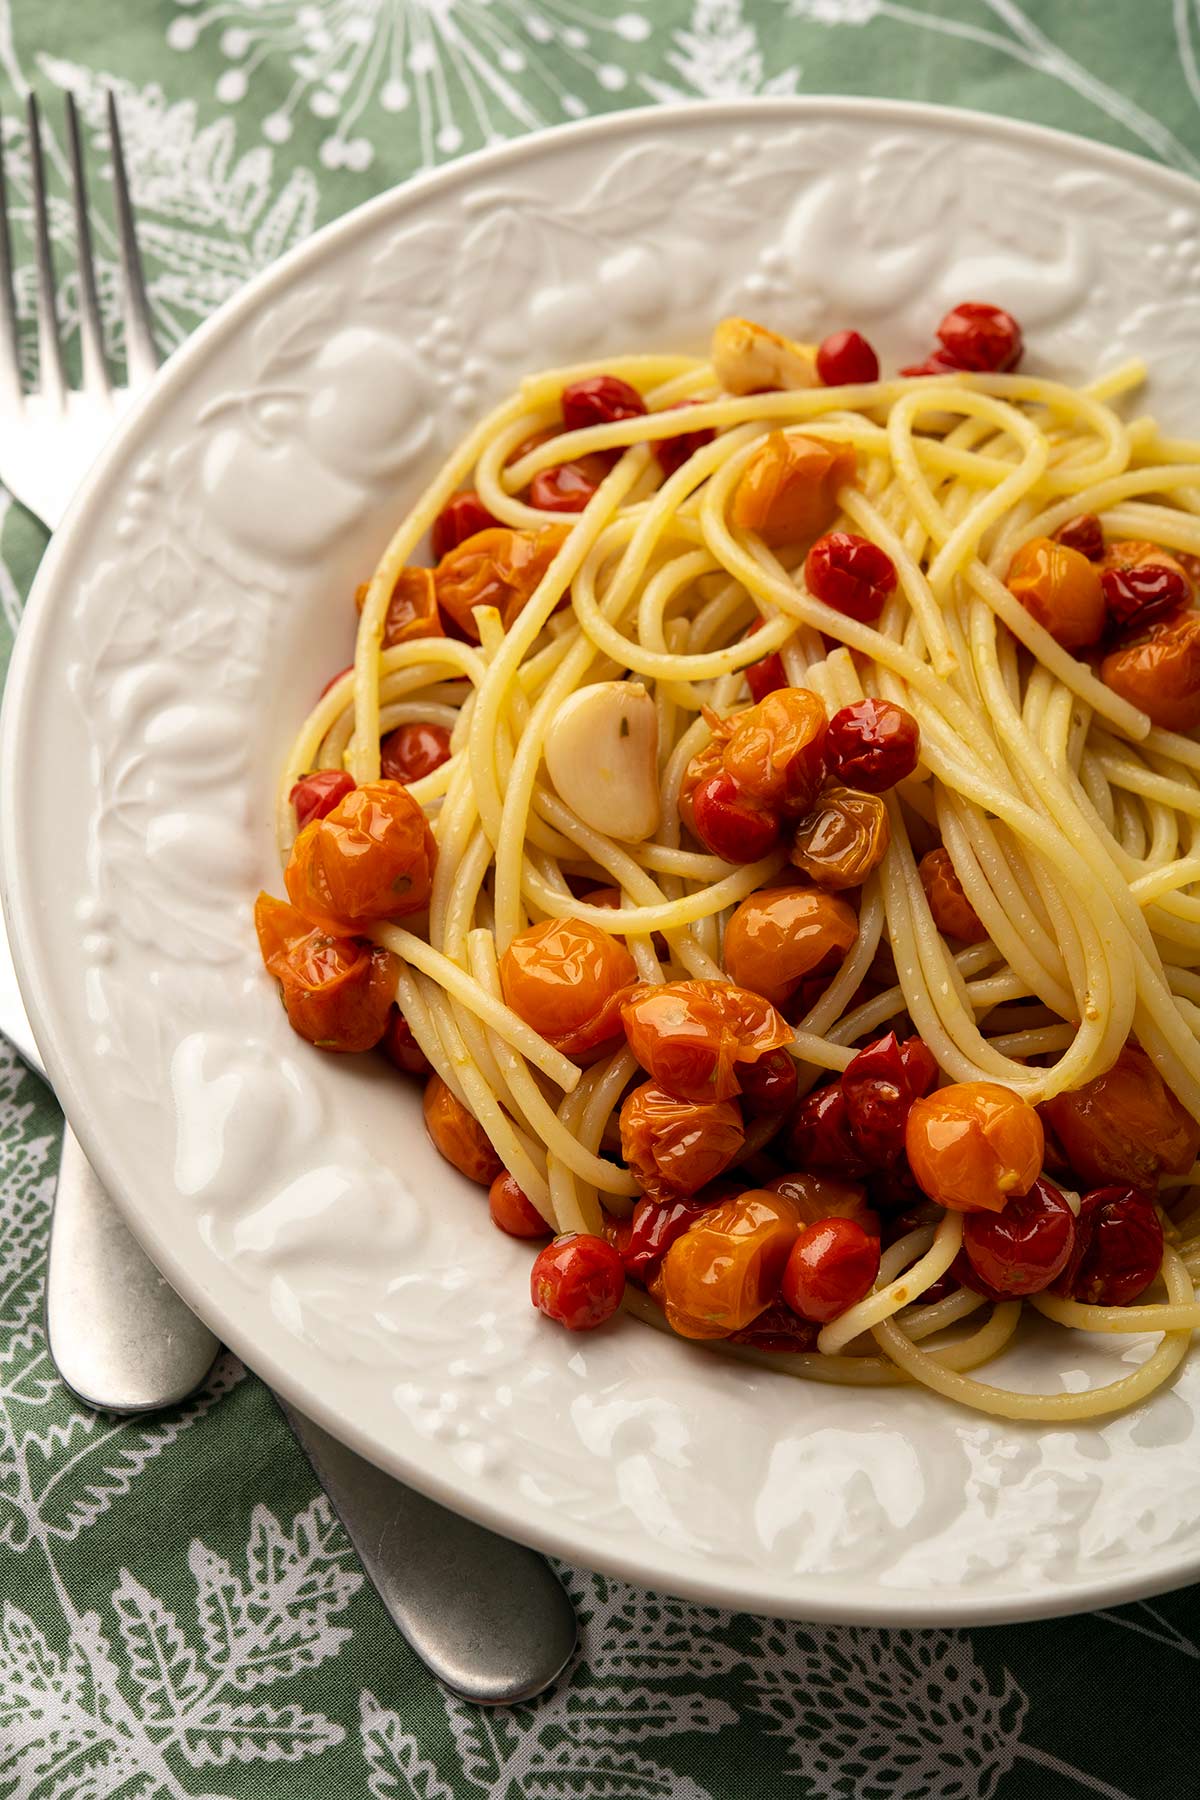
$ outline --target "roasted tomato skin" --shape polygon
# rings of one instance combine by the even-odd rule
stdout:
[[[772,1179],[767,1185],[768,1190],[782,1194],[791,1204],[803,1229],[831,1217],[852,1218],[868,1234],[878,1239],[882,1233],[879,1214],[869,1205],[864,1186],[832,1175],[805,1171],[790,1171]]]
[[[1122,1184],[1096,1189],[1082,1196],[1073,1252],[1054,1286],[1054,1293],[1091,1305],[1122,1306],[1137,1300],[1153,1282],[1162,1264],[1164,1236],[1161,1222],[1150,1197]]]
[[[498,609],[505,630],[509,629],[541,581],[566,537],[566,527],[551,525],[535,530],[516,530],[500,527],[486,529],[463,541],[440,560],[433,574],[438,604],[471,642],[479,642],[479,630],[474,618],[474,607],[488,604]]]
[[[596,1056],[619,1042],[622,1032],[620,1004],[627,990],[637,981],[637,966],[624,944],[595,925],[568,916],[545,921],[517,935],[500,960],[500,980],[506,1004],[566,1056]]]
[[[893,1031],[862,1048],[840,1076],[849,1124],[857,1145],[872,1163],[883,1168],[900,1161],[905,1153],[905,1130],[912,1103],[929,1091],[937,1077],[937,1063],[923,1041],[915,1036],[902,1045]]]
[[[826,746],[826,760],[831,779],[859,791],[880,794],[915,772],[920,756],[920,732],[916,719],[906,709],[887,701],[871,698],[840,709],[830,720]]]
[[[1186,734],[1200,726],[1200,613],[1189,612],[1176,619],[1167,620],[1152,626],[1147,634],[1108,653],[1100,665],[1101,679],[1119,696],[1147,713],[1155,727]]]
[[[1041,1173],[1044,1144],[1043,1126],[1035,1110],[1012,1090],[991,1082],[964,1082],[948,1086],[913,1102],[906,1122],[905,1145],[911,1170],[923,1192],[948,1210],[1001,1212],[1011,1194],[1028,1192]]]
[[[1017,321],[1005,310],[989,303],[965,302],[956,306],[944,316],[937,329],[937,336],[944,354],[960,369],[982,372],[1006,372],[1014,370],[1020,362],[1023,351],[1022,333]]]
[[[722,752],[723,767],[742,792],[769,806],[784,811],[806,812],[816,798],[825,774],[824,746],[827,732],[827,717],[821,701],[807,689],[787,687],[773,692],[734,719]]]
[[[289,799],[294,809],[298,828],[302,828],[313,819],[325,817],[355,786],[353,779],[345,770],[327,769],[315,771],[301,778],[290,790]]]
[[[722,767],[697,781],[681,799],[681,815],[694,835],[712,854],[732,863],[752,862],[767,854],[778,843],[782,828],[781,816],[774,808],[746,793]],[[694,759],[690,769],[701,759]]]
[[[645,415],[647,409],[645,400],[631,384],[616,376],[601,374],[570,383],[562,390],[561,405],[564,426],[569,432]]]
[[[488,1188],[503,1171],[503,1165],[482,1127],[468,1109],[461,1104],[440,1076],[432,1074],[426,1084],[423,1097],[423,1117],[428,1135],[441,1155],[471,1181]]]
[[[1098,568],[1082,552],[1053,539],[1040,537],[1029,540],[1016,552],[1008,572],[1006,586],[1032,618],[1063,647],[1072,650],[1086,649],[1098,643],[1105,629],[1106,615],[1105,597]]]
[[[498,528],[500,523],[486,508],[474,490],[461,490],[452,496],[435,519],[431,534],[431,543],[434,557],[437,561],[469,538],[487,529]]]
[[[983,942],[989,934],[966,896],[949,854],[943,847],[939,846],[924,854],[918,866],[918,872],[934,922],[940,932],[965,944]]]
[[[1027,1193],[1010,1197],[1001,1213],[970,1213],[964,1222],[963,1250],[973,1272],[989,1297],[1016,1298],[1044,1291],[1056,1280],[1073,1256],[1076,1232],[1075,1218],[1059,1188],[1041,1176]]]
[[[445,635],[437,604],[433,571],[420,567],[405,567],[397,576],[385,615],[380,648],[387,649],[416,638]],[[370,584],[361,584],[357,590],[355,598],[357,607],[361,612]]]
[[[799,1168],[826,1173],[844,1179],[854,1180],[870,1173],[873,1165],[852,1134],[842,1084],[838,1081],[811,1092],[800,1101],[789,1124],[785,1147],[789,1161]]]
[[[628,1094],[620,1111],[620,1131],[623,1156],[646,1196],[663,1200],[692,1195],[719,1176],[740,1154],[746,1137],[741,1112],[736,1100],[699,1103],[681,1100],[649,1081]]]
[[[695,1101],[729,1100],[741,1092],[740,1069],[791,1043],[793,1031],[773,1006],[759,995],[730,983],[693,980],[634,986],[621,1002],[621,1017],[631,1050],[656,1084],[677,1098]]]
[[[414,1037],[410,1026],[398,1004],[392,1010],[379,1046],[392,1064],[401,1072],[423,1078],[433,1072],[430,1063]]]
[[[334,935],[351,935],[373,922],[398,918],[423,910],[429,901],[437,847],[422,810],[402,784],[383,780],[356,787],[325,817],[313,820],[296,836],[285,872],[285,882],[291,902],[307,917]]]
[[[854,480],[857,459],[851,446],[778,430],[772,432],[746,464],[734,493],[731,515],[735,527],[754,530],[772,547],[803,543],[821,534],[836,515],[838,490]]]
[[[746,1116],[757,1119],[789,1112],[795,1103],[798,1089],[798,1079],[795,1061],[787,1049],[779,1048],[768,1053],[753,1063],[740,1063],[738,1073],[743,1109]]]
[[[791,862],[819,886],[837,891],[861,886],[886,855],[890,841],[890,827],[886,804],[880,795],[838,785],[828,785],[819,796],[813,809],[796,822],[789,854]]]
[[[567,1234],[557,1237],[539,1253],[532,1266],[530,1283],[532,1304],[547,1317],[571,1331],[591,1330],[606,1322],[619,1309],[626,1282],[619,1255],[606,1239],[586,1234]]]
[[[450,758],[450,733],[445,726],[416,720],[401,725],[383,737],[380,746],[381,777],[407,785],[432,773]]]
[[[876,623],[897,584],[897,572],[891,558],[872,541],[854,533],[837,531],[820,538],[809,550],[805,563],[805,581],[814,597],[850,618],[863,623]]]
[[[354,1053],[372,1049],[386,1033],[399,969],[394,956],[358,938],[330,936],[293,907],[261,892],[255,906],[255,925],[265,967],[279,982],[289,1022],[298,1034],[317,1047],[334,1052]]]
[[[816,887],[791,885],[753,893],[735,909],[726,928],[724,940],[724,966],[733,981],[760,994],[778,1008],[790,998],[805,977],[842,960],[858,936],[858,918],[849,903]]]
[[[697,1338],[722,1338],[744,1329],[778,1298],[781,1276],[799,1227],[788,1200],[769,1191],[751,1189],[706,1211],[667,1251],[652,1289],[664,1308],[669,1325],[682,1336]]]
[[[1078,1179],[1092,1187],[1122,1184],[1152,1192],[1163,1175],[1185,1175],[1200,1153],[1200,1127],[1166,1086],[1149,1056],[1138,1045],[1126,1044],[1109,1070],[1073,1092],[1060,1094],[1043,1103],[1040,1109]]]

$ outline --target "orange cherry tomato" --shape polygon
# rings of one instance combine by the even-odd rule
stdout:
[[[1100,667],[1101,679],[1117,694],[1145,712],[1155,726],[1177,732],[1190,732],[1200,726],[1200,613],[1189,612],[1178,618],[1154,625],[1145,637],[1120,647],[1104,657]]]
[[[1085,1188],[1118,1183],[1153,1193],[1161,1176],[1186,1174],[1200,1153],[1200,1126],[1168,1088],[1144,1049],[1127,1043],[1110,1069],[1073,1092],[1060,1094],[1042,1104],[1041,1110],[1063,1150],[1070,1168]]]
[[[494,1224],[508,1235],[526,1239],[551,1236],[552,1230],[510,1173],[503,1171],[492,1181],[489,1191],[489,1211]]]
[[[288,904],[261,892],[255,905],[255,924],[265,968],[279,981],[289,1022],[298,1034],[317,1047],[334,1052],[355,1053],[373,1048],[384,1035],[392,1008],[398,971],[396,957],[356,937],[332,937]]]
[[[858,919],[849,903],[820,889],[807,886],[788,886],[754,892],[736,908],[726,927],[723,950],[724,966],[732,981],[762,995],[774,1005],[781,1008],[807,976],[839,964],[858,936]]]
[[[480,641],[474,617],[475,606],[493,605],[500,613],[504,629],[508,630],[543,578],[568,533],[566,527],[550,526],[534,530],[517,530],[499,527],[481,531],[446,553],[433,573],[438,603],[471,642]]]
[[[730,1099],[741,1091],[737,1069],[791,1043],[793,1030],[771,1004],[757,994],[729,983],[693,979],[657,984],[639,984],[621,1001],[621,1016],[631,1050],[656,1083],[676,1098],[698,1101]]]
[[[596,926],[571,917],[547,920],[517,935],[499,961],[503,996],[509,1007],[567,1056],[595,1056],[619,1042],[622,1030],[619,1000],[637,979],[636,963],[623,943]]]
[[[828,720],[820,699],[805,688],[786,687],[770,693],[762,700],[731,720],[732,729],[723,750],[723,766],[740,789],[768,805],[799,812],[808,811],[820,789],[825,773],[824,749]]]
[[[939,931],[966,944],[972,944],[984,941],[988,933],[965,894],[948,852],[939,846],[922,857],[918,866],[918,872],[934,922]]]
[[[628,1094],[620,1111],[620,1131],[623,1156],[646,1196],[665,1200],[693,1194],[727,1168],[741,1151],[746,1137],[741,1112],[735,1100],[696,1103],[678,1099],[649,1081]]]
[[[764,1189],[751,1189],[698,1215],[696,1223],[669,1247],[651,1290],[663,1306],[669,1324],[681,1335],[693,1338],[722,1338],[745,1328],[778,1298],[784,1268],[801,1226],[788,1199]]]
[[[790,1202],[803,1229],[829,1218],[850,1218],[871,1236],[880,1237],[880,1215],[869,1205],[864,1187],[856,1183],[839,1179],[835,1176],[804,1171],[792,1171],[777,1177],[768,1183],[769,1190],[780,1194]]]
[[[423,1097],[423,1117],[428,1135],[441,1156],[470,1180],[488,1188],[503,1171],[503,1165],[482,1127],[471,1112],[460,1102],[439,1075],[433,1073],[427,1082]]]
[[[1096,644],[1104,632],[1106,612],[1099,568],[1078,550],[1046,537],[1035,537],[1019,548],[1009,567],[1006,584],[1028,613],[1062,646],[1075,651]]]
[[[419,637],[441,637],[445,635],[438,610],[433,571],[422,567],[405,567],[398,576],[385,615],[381,646],[386,649]],[[356,605],[361,613],[370,584],[361,584],[356,591]]]
[[[1044,1146],[1043,1124],[1034,1108],[1012,1090],[991,1082],[966,1082],[951,1085],[914,1101],[907,1118],[905,1146],[913,1175],[923,1192],[948,1210],[1001,1212],[1010,1195],[1027,1193],[1041,1172]]]
[[[836,444],[814,437],[774,430],[750,458],[734,492],[731,515],[734,526],[755,530],[770,547],[797,544],[815,538],[827,529],[836,515],[838,490],[854,480],[857,464],[854,450],[849,444]]]
[[[284,876],[290,899],[312,922],[337,935],[349,935],[375,921],[398,918],[421,910],[428,904],[437,849],[421,808],[402,784],[383,780],[355,788],[327,816],[310,822],[295,839]]]

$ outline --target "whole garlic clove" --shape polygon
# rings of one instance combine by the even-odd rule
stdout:
[[[754,322],[731,316],[721,321],[714,330],[711,349],[713,365],[720,384],[729,394],[744,395],[762,389],[802,389],[817,386],[816,347],[793,341]]]
[[[645,840],[656,831],[662,810],[658,771],[658,728],[655,704],[642,682],[610,681],[589,685],[568,697],[546,732],[544,755],[550,778],[559,796],[586,825],[619,841],[633,843]]]

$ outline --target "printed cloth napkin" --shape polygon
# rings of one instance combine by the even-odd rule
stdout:
[[[268,1393],[230,1357],[191,1402],[168,1416],[118,1425],[77,1408],[57,1385],[41,1329],[41,1284],[61,1119],[46,1088],[0,1044],[0,1800],[301,1800],[726,1800],[780,1796],[787,1800],[1183,1800],[1200,1793],[1200,1603],[1196,1590],[1076,1620],[971,1632],[846,1630],[720,1614],[564,1568],[584,1626],[579,1660],[551,1696],[519,1709],[485,1713],[443,1693],[392,1629]],[[28,149],[18,97],[33,84],[46,102],[55,182],[65,168],[56,89],[72,88],[98,135],[108,86],[118,91],[155,312],[163,342],[177,342],[250,277],[324,221],[420,169],[541,125],[653,101],[834,91],[952,102],[1076,130],[1200,175],[1200,3],[1190,0],[720,0],[0,0],[0,96],[5,157],[18,208],[18,299],[32,341],[34,279],[28,231]],[[0,492],[0,676],[45,534]],[[100,300],[115,343],[119,290],[109,239],[103,247]],[[55,218],[70,268],[68,213]]]

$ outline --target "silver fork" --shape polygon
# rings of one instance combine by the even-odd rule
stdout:
[[[286,1406],[284,1413],[344,1524],[385,1606],[418,1655],[454,1690],[480,1703],[504,1703],[531,1697],[555,1680],[573,1652],[577,1627],[569,1599],[543,1558],[423,1499],[340,1445]],[[159,362],[138,248],[114,97],[109,92],[108,121],[125,310],[128,386],[113,386],[104,355],[78,112],[69,93],[65,102],[81,301],[82,388],[68,386],[58,323],[39,108],[30,93],[28,111],[38,302],[39,387],[25,393],[19,367],[7,190],[0,148],[0,480],[53,530],[129,398],[152,378]],[[87,1404],[103,1411],[135,1414],[182,1400],[203,1380],[219,1345],[178,1297],[129,1234],[67,1126],[52,1221],[46,1292],[47,1347],[65,1384]],[[6,933],[0,916],[0,1029],[39,1073],[44,1073],[17,995]]]

